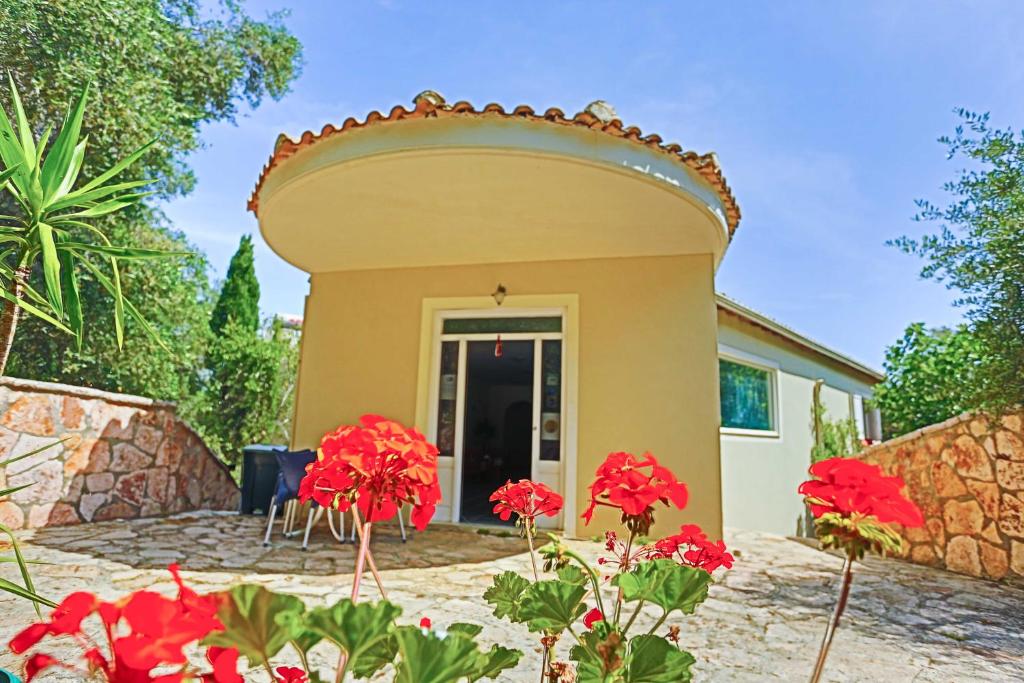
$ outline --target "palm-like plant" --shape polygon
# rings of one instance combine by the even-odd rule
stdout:
[[[69,333],[81,344],[84,322],[76,270],[85,269],[114,299],[114,323],[119,347],[123,342],[123,325],[126,312],[147,332],[156,338],[155,332],[136,308],[122,294],[118,259],[147,259],[181,254],[173,252],[116,246],[89,220],[125,209],[151,193],[139,191],[149,180],[111,181],[143,154],[156,140],[150,141],[93,179],[75,187],[85,156],[87,139],[80,139],[88,86],[84,87],[76,103],[70,106],[56,138],[44,154],[52,129],[48,127],[36,141],[14,83],[10,78],[16,131],[5,111],[0,106],[0,161],[6,169],[0,172],[0,191],[7,187],[21,211],[17,216],[0,216],[0,296],[7,301],[0,319],[0,375],[4,370],[15,333],[19,313],[22,309]],[[29,284],[29,275],[41,263],[45,288],[41,294]],[[94,259],[109,266],[109,274]]]
[[[84,316],[79,292],[77,271],[85,270],[110,293],[114,301],[114,323],[119,347],[123,342],[123,325],[126,312],[149,334],[162,343],[141,314],[122,294],[118,259],[148,259],[179,254],[171,252],[116,246],[89,220],[123,210],[150,193],[138,191],[148,180],[113,182],[114,178],[139,158],[156,140],[147,143],[93,179],[75,187],[84,162],[87,139],[80,139],[88,85],[69,109],[57,135],[47,150],[52,128],[47,128],[37,141],[12,78],[10,78],[16,131],[2,106],[0,109],[0,192],[7,188],[20,211],[17,215],[0,215],[0,296],[5,300],[0,318],[0,375],[6,365],[22,309],[75,336],[80,347],[84,328]],[[53,604],[36,594],[14,534],[1,524],[0,532],[9,537],[14,557],[0,557],[0,561],[18,563],[25,586],[0,578],[0,589],[44,604]],[[39,293],[29,282],[30,275],[39,264],[42,268],[44,291]],[[19,490],[23,487],[0,488],[0,499]],[[46,448],[0,462],[0,469],[13,462]]]

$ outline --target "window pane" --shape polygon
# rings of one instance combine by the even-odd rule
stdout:
[[[544,340],[542,344],[541,389],[542,402],[541,413],[540,460],[555,461],[560,460],[561,412],[561,390],[562,344],[561,340]]]
[[[457,382],[459,346],[459,342],[450,341],[442,343],[441,351],[437,423],[436,427],[437,441],[440,456],[453,456],[454,452],[457,388]]]
[[[541,333],[562,332],[562,318],[558,316],[551,317],[508,317],[486,318],[448,318],[443,321],[442,334],[464,334],[534,332]]]
[[[771,384],[770,371],[726,360],[720,358],[720,383],[722,427],[770,431],[773,427]]]

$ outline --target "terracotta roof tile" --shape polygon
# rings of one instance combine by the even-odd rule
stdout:
[[[551,107],[539,115],[530,106],[520,105],[508,112],[498,103],[489,103],[480,110],[464,100],[450,105],[437,93],[426,91],[415,98],[413,110],[396,105],[385,115],[378,111],[371,111],[362,122],[349,116],[339,128],[328,123],[317,133],[305,131],[297,141],[282,134],[278,136],[273,153],[263,168],[246,208],[258,215],[260,191],[265,180],[276,166],[302,149],[324,139],[351,130],[377,124],[404,120],[458,116],[496,116],[549,122],[560,125],[585,127],[634,142],[670,155],[700,175],[716,192],[724,205],[730,236],[734,233],[741,216],[739,207],[723,175],[716,156],[712,153],[700,155],[693,151],[685,150],[677,143],[665,144],[660,136],[653,134],[645,135],[635,126],[625,127],[617,117],[604,121],[592,112],[593,106],[568,118],[561,109]],[[606,110],[614,114],[604,103],[593,103],[603,105]]]

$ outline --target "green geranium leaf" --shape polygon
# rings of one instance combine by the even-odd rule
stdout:
[[[530,586],[530,582],[515,572],[507,571],[494,577],[492,587],[487,590],[483,596],[486,602],[494,607],[493,614],[499,618],[508,618],[514,622],[520,621],[518,615],[520,598],[525,590]]]
[[[628,602],[641,600],[658,605],[668,612],[677,609],[687,614],[693,613],[697,606],[706,599],[711,578],[709,573],[703,570],[678,564],[670,559],[659,559],[639,564],[627,573],[617,575],[613,580],[613,584],[622,588],[624,599]]]
[[[575,565],[568,565],[557,570],[557,575],[560,580],[566,583],[575,584],[585,584],[588,580],[588,575],[579,567]]]
[[[278,653],[284,646],[298,635],[295,629],[300,628],[295,619],[282,616],[288,614],[301,615],[305,608],[301,600],[297,597],[275,593],[259,585],[241,584],[227,592],[228,599],[223,602],[218,612],[218,617],[225,627],[224,631],[212,633],[204,639],[203,644],[237,648],[240,655],[245,656],[251,665],[262,664]]]
[[[481,633],[483,627],[475,624],[463,623],[459,622],[448,625],[447,632],[452,633],[458,633],[473,638],[474,638]]]
[[[482,656],[473,640],[468,636],[457,633],[450,633],[442,639],[434,631],[428,631],[412,626],[403,626],[394,631],[400,656],[395,679],[396,683],[453,683],[474,674]]]
[[[468,677],[470,682],[482,679],[495,679],[503,670],[515,667],[518,663],[522,655],[521,651],[494,645],[488,652],[479,656],[474,670]]]
[[[314,609],[306,617],[307,627],[337,645],[349,655],[349,666],[357,676],[367,677],[393,659],[395,649],[385,642],[394,634],[395,622],[402,609],[386,601],[374,603],[354,603],[349,599],[343,599],[331,607]]]
[[[293,636],[291,642],[294,647],[303,653],[307,653],[315,645],[320,642],[323,638],[322,634],[307,628],[305,619],[306,615],[301,612],[293,612],[289,611],[277,615],[276,619],[278,623],[289,630]]]
[[[577,662],[577,683],[608,683],[621,681],[621,673],[625,655],[625,644],[621,635],[613,631],[601,622],[593,629],[580,634],[581,643],[573,646],[570,651],[570,660]]]
[[[691,680],[690,666],[696,661],[690,653],[679,649],[660,636],[648,635],[640,635],[630,640],[624,680],[625,683],[677,683]]]
[[[587,592],[583,585],[567,583],[557,580],[548,580],[531,584],[523,593],[519,605],[518,620],[527,623],[529,631],[545,631],[562,632],[582,616],[586,609],[582,601]]]
[[[398,643],[393,633],[380,640],[362,652],[354,662],[350,662],[350,666],[353,676],[358,679],[365,679],[370,678],[377,672],[395,660],[398,652]]]

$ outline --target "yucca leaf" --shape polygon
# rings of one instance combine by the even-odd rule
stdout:
[[[114,298],[115,330],[118,347],[119,349],[123,347],[123,342],[124,304],[124,300],[119,269],[116,257],[109,257],[112,273],[112,281],[114,289],[113,298]]]
[[[77,145],[73,151],[71,160],[66,171],[65,175],[56,191],[52,195],[51,200],[58,200],[62,198],[70,192],[80,172],[84,160],[84,156],[88,138],[86,137]]]
[[[11,529],[0,523],[0,532],[4,533],[9,537],[12,547],[25,587],[29,593],[35,595],[36,591],[33,583],[26,563],[21,551],[20,546],[16,537]],[[34,605],[37,615],[41,617],[41,613],[38,602],[34,600]]]
[[[29,159],[25,155],[3,106],[0,106],[0,158],[6,167],[18,169],[13,178],[13,186],[23,190],[27,186],[29,175],[28,167]]]
[[[36,482],[30,482],[25,484],[21,485],[0,490],[0,499],[7,497],[19,491],[27,488],[34,485]]]
[[[116,192],[136,188],[150,183],[150,180],[137,180],[107,185],[87,191],[78,190],[66,195],[60,199],[55,201],[47,207],[47,211],[54,211],[73,206],[84,206]]]
[[[108,292],[114,301],[114,315],[115,331],[118,347],[121,348],[123,344],[124,299],[121,287],[119,270],[117,266],[116,258],[109,258],[113,275],[112,279],[108,277],[86,258],[78,252],[72,252],[79,256],[78,262],[88,269]]]
[[[81,190],[86,191],[96,188],[115,176],[136,160],[142,156],[149,147],[156,143],[158,138],[153,138],[106,171],[95,178],[82,187]]]
[[[2,190],[6,184],[9,179],[18,171],[20,164],[16,164],[16,165],[1,172],[0,173],[0,190]]]
[[[53,234],[53,229],[48,223],[39,223],[37,227],[42,259],[47,298],[57,317],[62,318],[64,314],[60,275],[61,270]]]
[[[31,126],[25,114],[17,88],[13,80],[12,74],[8,71],[8,75],[15,115],[15,119],[17,124],[21,147],[26,161],[35,159],[36,155],[36,149],[34,140],[32,135]]]
[[[56,608],[57,604],[22,587],[8,580],[0,578],[0,590],[7,592],[32,601],[37,604],[41,604],[48,607]]]
[[[5,467],[13,463],[24,459],[54,447],[60,445],[73,438],[69,436],[45,445],[41,447],[20,455],[8,459],[0,462],[0,467]],[[8,495],[10,491],[0,491],[0,496]]]
[[[84,319],[76,274],[74,268],[73,252],[58,250],[58,256],[61,267],[60,275],[62,288],[66,295],[66,304],[69,326],[76,337],[76,349],[81,352],[83,337]]]
[[[52,124],[45,128],[37,143],[36,156],[35,158],[36,162],[35,166],[42,180],[42,165],[43,153],[53,129]]]
[[[143,329],[149,337],[168,353],[173,355],[173,351],[166,344],[156,331],[132,303],[129,299],[122,297],[124,309]],[[79,262],[92,272],[98,281],[109,293],[113,294],[114,290],[112,281],[96,266],[83,257]]]
[[[39,292],[27,282],[22,282],[22,290],[25,295],[40,306],[47,308],[50,306],[48,301],[44,295]]]
[[[155,194],[152,192],[139,193],[127,194],[105,201],[70,214],[65,214],[55,217],[55,219],[80,218],[89,218],[103,216],[123,209],[134,204],[143,197]]]
[[[148,259],[178,256],[189,256],[191,252],[181,251],[169,251],[161,250],[88,244],[77,242],[64,242],[57,245],[59,250],[73,250],[96,253],[111,257],[126,259]]]
[[[67,175],[73,158],[80,134],[82,121],[89,88],[86,84],[74,105],[69,107],[58,135],[48,153],[42,168],[42,181],[44,197],[44,202],[52,198],[58,188]]]
[[[71,334],[72,332],[65,324],[53,317],[47,313],[21,298],[15,297],[8,292],[6,288],[0,288],[0,297],[14,303],[27,312],[46,321],[65,332]]]

